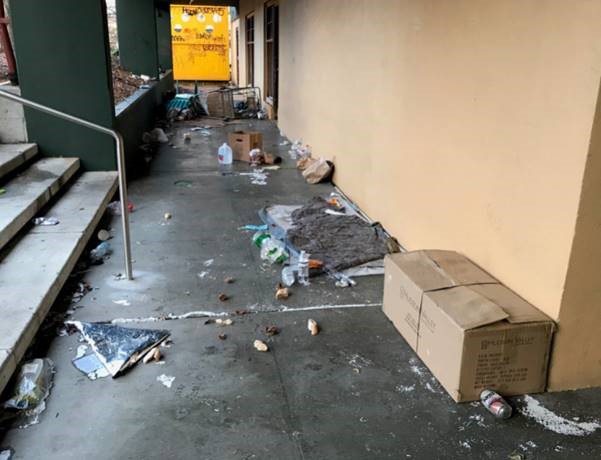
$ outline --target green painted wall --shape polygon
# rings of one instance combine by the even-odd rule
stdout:
[[[157,33],[155,8],[153,0],[116,0],[120,63],[123,68],[137,74],[143,74],[152,77],[158,77],[159,60],[157,50]]]
[[[170,69],[172,69],[172,50],[171,35],[170,14],[169,5],[158,5],[156,9],[156,20],[157,36],[158,56],[159,64],[163,71]]]
[[[114,123],[114,111],[105,7],[104,0],[54,0],[50,1],[30,0],[10,0],[16,54],[22,96],[110,128]],[[88,170],[114,170],[116,166],[113,142],[110,137],[32,110],[27,108],[26,117],[30,141],[39,143],[42,156],[78,156],[82,161],[83,167]]]

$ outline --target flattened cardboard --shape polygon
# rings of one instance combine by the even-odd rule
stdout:
[[[253,149],[263,149],[263,142],[262,133],[258,132],[250,132],[238,131],[233,133],[228,133],[228,143],[233,152],[233,160],[238,161],[251,162],[249,152]]]
[[[548,317],[461,255],[448,251],[420,251],[389,256],[385,259],[385,273],[384,311],[399,331],[456,402],[477,400],[481,391],[486,388],[495,389],[506,396],[544,391],[546,384],[547,369],[554,324]]]

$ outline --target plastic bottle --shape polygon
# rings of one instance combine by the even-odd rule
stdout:
[[[502,419],[507,419],[511,417],[512,413],[512,408],[503,398],[503,397],[494,391],[490,390],[483,390],[480,395],[481,401],[484,407],[496,417]]]
[[[283,284],[287,287],[291,287],[295,283],[296,279],[296,274],[294,266],[290,265],[283,267],[281,274],[281,279]]]
[[[220,171],[225,172],[231,172],[232,165],[233,161],[233,153],[231,147],[227,143],[223,143],[218,150],[218,159],[219,163]]]
[[[280,241],[271,237],[270,233],[264,232],[258,232],[253,235],[252,242],[261,249],[261,257],[263,260],[267,260],[271,263],[284,263],[289,257],[289,255],[284,244]]]
[[[102,261],[104,258],[112,253],[112,249],[111,244],[105,241],[101,243],[95,248],[90,252],[90,259],[93,261]]]
[[[310,285],[309,278],[309,256],[303,249],[299,256],[297,267],[298,278],[298,282],[303,285]]]

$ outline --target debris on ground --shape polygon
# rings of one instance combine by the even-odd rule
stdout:
[[[6,189],[2,188],[0,188],[0,196],[5,194],[6,193]]]
[[[268,229],[268,225],[264,224],[262,225],[258,225],[248,224],[239,228],[239,229],[249,231],[256,231],[254,232],[261,231],[267,231]]]
[[[274,336],[278,334],[279,334],[280,331],[278,327],[274,325],[269,325],[271,326],[265,326],[265,334],[268,336]]]
[[[525,459],[524,455],[518,452],[514,451],[508,456],[508,460],[523,460]]]
[[[222,302],[225,302],[229,300],[229,296],[228,295],[224,293],[220,293],[218,296],[218,300]]]
[[[235,282],[235,278],[231,277],[227,277],[223,279],[226,284],[233,284]]]
[[[92,353],[86,355],[80,356],[80,353],[78,351],[78,356],[71,361],[74,367],[87,376],[90,380],[94,380],[110,376],[109,372],[104,366],[98,358],[96,354]]]
[[[134,329],[105,323],[91,323],[76,321],[69,321],[64,324],[80,332],[84,340],[89,344],[99,360],[113,377],[121,375],[124,371],[133,366],[149,351],[164,341],[170,336],[170,332],[166,330]]]
[[[178,180],[174,182],[174,184],[175,186],[183,188],[190,188],[192,187],[192,183],[190,181],[186,180]]]
[[[53,217],[38,217],[33,219],[32,220],[33,224],[37,226],[54,226],[59,224],[60,222],[57,218]]]
[[[264,342],[258,339],[254,341],[253,345],[256,350],[261,352],[265,352],[269,351],[269,349],[268,345]]]
[[[496,392],[491,390],[486,389],[481,392],[480,397],[483,406],[492,414],[497,418],[502,419],[507,419],[511,417],[512,413],[512,407],[507,403],[503,397]]]
[[[102,229],[98,231],[97,236],[98,240],[103,241],[108,241],[110,238],[111,240],[111,235],[109,231],[104,229]]]
[[[98,245],[90,252],[89,256],[90,260],[94,263],[102,263],[104,260],[106,258],[112,254],[112,248],[109,242],[104,241]]]
[[[131,304],[129,300],[125,299],[120,299],[118,300],[113,300],[113,303],[117,305],[124,306],[131,306]]]
[[[225,319],[224,319],[219,318],[214,321],[215,323],[216,324],[220,326],[230,326],[233,324],[233,320],[229,318]]]
[[[276,288],[275,299],[280,300],[287,299],[290,295],[290,293],[287,287],[285,287],[280,283],[279,282]]]
[[[114,216],[120,216],[121,214],[121,204],[119,201],[115,201],[110,203],[107,205],[107,210]],[[129,213],[133,213],[135,209],[135,207],[133,203],[132,202],[128,202],[128,207],[127,205],[128,211]]]
[[[147,364],[152,361],[159,362],[161,362],[160,361],[162,357],[159,347],[157,346],[148,351],[142,360],[144,364]]]
[[[174,383],[175,377],[173,376],[168,376],[164,374],[161,374],[161,375],[157,377],[157,381],[158,381],[168,388],[171,388],[173,381]]]
[[[307,323],[307,327],[313,337],[319,334],[320,330],[318,323],[313,319],[309,319]]]
[[[21,366],[12,391],[12,396],[3,404],[4,408],[15,412],[15,419],[16,425],[20,428],[24,428],[39,423],[39,416],[45,410],[46,406],[45,402],[49,395],[53,384],[53,378],[55,371],[54,363],[48,358],[38,359],[40,358],[26,362]]]
[[[202,104],[199,95],[188,93],[182,93],[177,95],[167,104],[167,120],[172,121],[191,120],[208,114],[205,108]]]
[[[166,220],[170,220],[172,218],[172,214],[167,212],[167,213],[164,214],[164,219]]]
[[[76,290],[73,294],[71,298],[71,303],[74,304],[80,302],[85,295],[92,290],[91,286],[86,282],[84,281],[80,281],[77,286]]]
[[[260,255],[262,260],[266,260],[273,264],[274,263],[283,263],[289,259],[289,255],[285,243],[275,238],[273,238],[271,234],[266,232],[258,232],[253,235],[252,240],[255,245],[260,248]]]
[[[328,181],[330,181],[334,172],[334,165],[333,163],[322,158],[311,161],[304,165],[304,169],[302,174],[306,181],[310,184],[316,184]]]
[[[191,143],[192,138],[192,134],[190,133],[184,133],[183,136],[184,143],[187,144]]]
[[[142,141],[147,144],[157,144],[159,143],[164,144],[170,142],[165,132],[160,128],[155,128],[148,132],[143,133]]]
[[[267,185],[267,179],[269,174],[264,171],[264,168],[258,168],[248,173],[244,172],[238,174],[244,176],[250,176],[251,184],[256,185]]]
[[[218,336],[219,339],[221,340],[225,340],[227,339],[227,335],[224,333],[220,333]]]
[[[13,450],[9,448],[10,449],[4,449],[0,451],[0,460],[11,460],[12,456],[13,456],[14,452]]]
[[[233,314],[237,316],[241,316],[246,315],[250,313],[248,310],[242,309],[237,309],[235,310],[234,310]]]

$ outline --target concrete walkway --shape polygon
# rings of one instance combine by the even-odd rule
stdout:
[[[234,325],[222,328],[198,318],[151,322],[127,322],[130,327],[166,328],[172,332],[173,346],[164,350],[165,364],[139,364],[123,377],[90,381],[70,364],[80,343],[77,335],[53,338],[46,353],[57,365],[54,387],[38,425],[6,432],[0,446],[14,448],[14,459],[321,459],[412,458],[416,459],[599,458],[601,454],[601,390],[591,390],[513,398],[515,407],[539,416],[518,415],[499,423],[478,404],[454,404],[380,311],[383,277],[361,278],[355,288],[337,289],[329,279],[317,279],[308,287],[293,287],[293,295],[283,303],[273,298],[280,270],[264,265],[250,240],[252,234],[238,229],[244,224],[259,223],[256,210],[268,204],[302,204],[315,195],[330,193],[331,185],[307,186],[289,159],[279,171],[270,171],[266,186],[254,185],[246,175],[221,176],[217,173],[214,155],[229,129],[250,129],[247,123],[209,130],[210,135],[193,132],[193,143],[184,146],[181,134],[187,130],[180,124],[174,139],[177,149],[165,145],[153,163],[149,177],[132,182],[130,192],[137,209],[131,219],[136,281],[117,280],[114,276],[122,271],[118,217],[113,219],[115,255],[103,265],[94,267],[83,276],[95,289],[84,297],[72,318],[86,322],[182,315],[190,312],[229,313],[241,308],[252,313],[233,317]],[[269,122],[252,121],[252,128],[264,131],[266,150],[287,156],[276,128]],[[305,326],[311,316],[324,328],[321,334],[312,338]],[[270,343],[270,353],[256,353],[252,345],[257,337]],[[278,325],[281,334],[269,338],[262,332],[267,325]],[[170,389],[157,380],[161,374],[175,378]],[[34,352],[44,357],[46,345],[41,340]],[[220,292],[232,297],[226,303],[218,300]],[[579,429],[582,436],[559,434]],[[236,165],[237,173],[250,170],[245,165]],[[225,284],[224,277],[235,277],[234,284]]]

